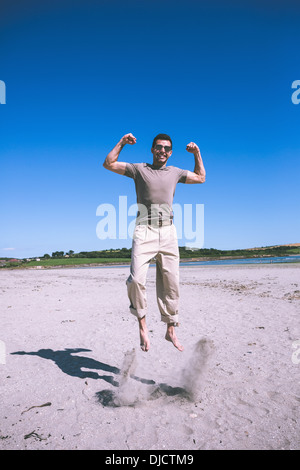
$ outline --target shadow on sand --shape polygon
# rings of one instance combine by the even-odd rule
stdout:
[[[89,352],[92,350],[81,348],[71,349],[67,348],[63,350],[42,349],[32,352],[19,351],[11,353],[11,355],[22,355],[37,356],[43,359],[51,360],[60,368],[62,372],[70,376],[85,379],[89,378],[96,379],[101,379],[118,388],[120,385],[113,375],[99,375],[95,370],[106,372],[116,375],[122,375],[121,369],[88,357],[73,355],[82,352]],[[187,393],[185,389],[180,387],[172,387],[166,384],[156,384],[156,381],[140,378],[134,375],[130,375],[131,378],[143,384],[153,386],[149,399],[157,399],[164,395],[171,396],[179,396],[187,398]],[[104,406],[113,407],[117,406],[115,398],[115,393],[111,390],[103,390],[96,393],[97,400]],[[81,370],[83,369],[91,369],[89,370]]]
[[[88,378],[97,379],[101,379],[117,387],[119,383],[115,381],[113,376],[107,375],[100,375],[96,372],[92,371],[93,370],[99,370],[115,374],[119,374],[120,370],[117,368],[88,357],[72,355],[81,352],[89,352],[92,350],[80,348],[71,349],[67,348],[66,349],[54,351],[51,349],[41,349],[35,352],[31,352],[19,351],[11,353],[13,355],[26,355],[37,356],[41,358],[51,360],[67,375],[84,379]],[[82,368],[87,369],[92,369],[90,371],[82,370]]]

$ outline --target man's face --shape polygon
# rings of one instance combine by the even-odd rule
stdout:
[[[170,141],[166,140],[157,140],[155,145],[151,150],[151,151],[153,155],[153,164],[157,166],[164,166],[171,155],[172,154],[171,143]]]

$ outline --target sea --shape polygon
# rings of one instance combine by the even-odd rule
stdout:
[[[291,263],[300,262],[300,255],[291,255],[293,256],[271,257],[252,258],[230,259],[215,260],[201,261],[184,261],[180,262],[180,266],[187,266],[208,265],[206,266],[215,265],[231,265],[254,264],[260,264]]]

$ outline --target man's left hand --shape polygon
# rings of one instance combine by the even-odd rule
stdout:
[[[194,154],[196,153],[200,153],[200,150],[198,146],[193,142],[192,142],[188,144],[186,148],[187,151]]]

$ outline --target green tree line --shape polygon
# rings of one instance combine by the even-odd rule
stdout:
[[[180,258],[196,258],[205,257],[216,258],[226,256],[243,257],[241,258],[263,256],[283,256],[291,254],[300,254],[300,247],[286,246],[277,246],[275,247],[265,247],[254,249],[221,250],[213,248],[191,249],[184,247],[179,247]],[[74,258],[131,258],[131,248],[122,248],[120,249],[109,249],[97,251],[83,251],[76,254],[72,249],[67,252],[60,251],[52,252],[52,255],[46,254],[41,258],[47,259],[51,258],[62,258],[66,256]]]

